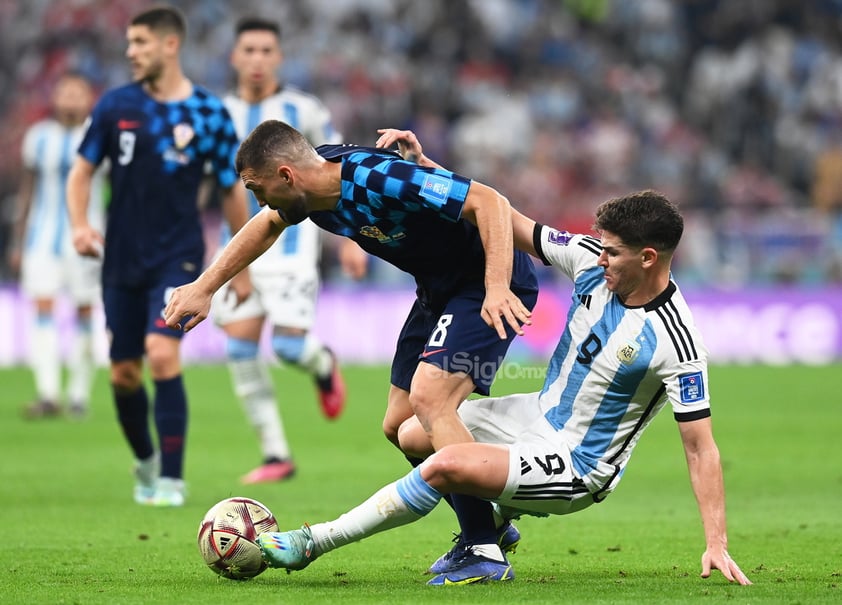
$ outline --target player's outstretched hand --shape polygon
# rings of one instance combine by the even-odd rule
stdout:
[[[207,317],[210,311],[211,299],[213,292],[208,292],[195,281],[174,289],[164,312],[164,319],[168,327],[186,332],[190,330]]]
[[[481,315],[484,321],[491,327],[495,329],[502,340],[508,339],[504,325],[504,320],[519,336],[524,334],[522,325],[531,325],[531,313],[522,302],[508,287],[503,286],[495,287],[486,288],[486,296],[482,306]]]
[[[703,553],[701,561],[702,565],[702,570],[701,577],[706,578],[710,577],[712,569],[718,569],[729,582],[736,582],[742,585],[751,585],[752,583],[724,548],[718,550],[709,548]]]

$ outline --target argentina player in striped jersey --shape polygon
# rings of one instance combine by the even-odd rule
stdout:
[[[274,387],[266,363],[259,354],[259,344],[265,323],[271,324],[271,348],[281,362],[303,369],[313,377],[322,412],[329,419],[337,418],[345,406],[345,386],[334,354],[312,331],[320,280],[319,269],[322,241],[320,229],[309,219],[286,229],[269,249],[248,267],[253,290],[247,299],[237,305],[225,287],[216,292],[212,306],[213,319],[225,332],[229,372],[235,392],[258,436],[263,463],[242,477],[242,482],[247,484],[283,480],[294,475],[295,467],[279,409]],[[223,98],[241,140],[266,119],[280,119],[301,131],[314,146],[340,143],[342,138],[333,125],[329,110],[318,98],[279,81],[278,72],[284,59],[280,44],[281,30],[278,22],[247,16],[235,25],[236,39],[229,59],[236,74],[236,90]],[[365,254],[353,242],[342,240],[350,250],[342,250],[365,268]],[[261,211],[257,199],[248,192],[250,217]],[[230,230],[222,228],[220,252],[231,238]]]
[[[751,583],[728,553],[724,488],[719,451],[712,435],[706,352],[687,306],[670,274],[671,261],[683,231],[683,220],[675,206],[660,193],[645,191],[607,201],[598,208],[595,226],[601,238],[563,232],[543,226],[512,210],[515,246],[558,268],[574,282],[574,294],[566,325],[550,363],[545,384],[540,392],[465,401],[457,411],[475,440],[436,448],[416,416],[405,421],[399,432],[400,447],[409,454],[426,458],[421,465],[334,520],[289,531],[264,533],[257,540],[270,566],[299,571],[325,553],[374,534],[418,520],[431,511],[446,494],[463,493],[494,501],[501,520],[527,514],[571,514],[605,500],[617,486],[638,439],[658,411],[669,405],[677,422],[707,542],[701,558],[702,578],[716,568],[730,581],[745,585]],[[455,547],[433,565],[439,566],[429,584],[441,586],[514,579],[512,568],[496,541],[479,542],[468,539],[465,524]],[[411,132],[396,133],[403,151],[424,158]]]
[[[18,195],[18,214],[10,260],[12,268],[21,270],[21,289],[34,303],[35,319],[32,331],[30,358],[38,399],[24,410],[28,418],[55,416],[63,411],[62,403],[71,417],[80,418],[87,413],[94,368],[92,312],[94,303],[100,298],[99,275],[101,267],[100,259],[81,257],[73,247],[66,206],[65,185],[76,150],[85,132],[85,123],[95,100],[92,83],[82,73],[68,72],[58,78],[51,95],[52,115],[33,124],[25,134],[22,147],[23,170]],[[62,360],[58,326],[54,315],[55,305],[61,292],[68,296],[76,310],[73,339],[66,363],[67,370],[66,400],[62,402]],[[105,196],[104,167],[92,177],[88,220],[100,230],[104,230]]]

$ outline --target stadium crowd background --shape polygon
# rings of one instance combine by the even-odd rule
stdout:
[[[688,223],[675,269],[685,285],[842,284],[842,0],[351,0],[174,0],[187,16],[190,28],[184,56],[186,73],[195,81],[221,94],[233,84],[228,58],[236,19],[245,14],[266,15],[283,23],[284,80],[319,96],[328,104],[347,142],[373,145],[378,127],[409,127],[417,132],[429,156],[457,171],[498,188],[523,212],[542,222],[571,230],[589,230],[593,208],[605,198],[639,188],[659,188],[680,204]],[[0,251],[6,251],[20,166],[20,141],[26,127],[45,113],[53,81],[65,69],[83,70],[102,89],[127,82],[125,28],[130,16],[152,2],[121,0],[0,0]],[[404,278],[376,265],[371,281],[404,284]],[[342,281],[328,255],[325,262],[328,280]],[[5,258],[0,263],[0,282],[12,280]]]

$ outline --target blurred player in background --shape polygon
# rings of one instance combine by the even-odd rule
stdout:
[[[309,219],[287,229],[268,251],[249,266],[253,291],[248,299],[236,306],[224,289],[218,291],[213,302],[214,321],[226,332],[228,363],[234,389],[259,437],[264,462],[241,479],[246,484],[283,480],[293,475],[295,468],[279,410],[270,373],[259,352],[259,343],[266,320],[271,326],[271,347],[280,360],[303,369],[313,377],[323,413],[329,419],[337,418],[345,406],[345,388],[335,356],[312,332],[319,286],[320,230]],[[266,119],[280,119],[300,130],[314,146],[342,141],[332,124],[329,111],[317,98],[279,81],[278,75],[283,59],[280,43],[281,29],[277,22],[248,17],[237,22],[235,43],[230,59],[237,76],[236,92],[223,98],[241,139]],[[258,202],[249,191],[250,215],[261,211]],[[231,239],[230,231],[223,230],[223,246]],[[364,263],[364,252],[354,245]]]
[[[75,248],[82,255],[99,256],[103,243],[102,233],[86,219],[95,167],[107,158],[110,163],[111,198],[105,239],[102,286],[107,328],[110,334],[111,382],[120,426],[137,461],[134,497],[137,503],[160,506],[182,506],[185,499],[183,466],[188,410],[179,354],[182,332],[166,327],[161,314],[172,288],[191,281],[200,273],[205,250],[196,196],[208,162],[224,192],[223,211],[234,232],[247,221],[245,194],[232,162],[238,143],[235,128],[221,100],[190,81],[182,71],[179,54],[187,32],[184,17],[176,8],[156,7],[134,16],[127,30],[128,52],[134,83],[106,92],[95,108],[68,182],[68,201]],[[154,388],[153,412],[157,446],[150,431],[149,402],[143,382],[143,356],[147,357]],[[238,299],[246,297],[250,288],[245,271],[230,285]]]
[[[400,427],[401,448],[426,459],[419,467],[335,520],[286,532],[264,533],[257,539],[270,566],[301,570],[321,554],[376,533],[415,521],[430,512],[446,493],[465,493],[497,502],[501,519],[527,514],[572,514],[604,500],[616,489],[640,436],[658,412],[668,405],[677,423],[703,526],[706,547],[701,558],[702,578],[718,568],[731,583],[752,584],[728,552],[724,485],[719,452],[712,433],[706,350],[688,308],[670,273],[671,261],[683,231],[683,221],[676,207],[660,193],[645,191],[606,201],[596,211],[596,227],[602,238],[551,229],[513,211],[515,246],[556,267],[574,282],[573,304],[540,392],[464,401],[458,411],[477,442],[452,444],[433,452],[429,436],[415,417]],[[430,585],[445,586],[514,579],[514,571],[492,535],[484,541],[470,535],[465,523],[454,548],[433,565]]]
[[[77,149],[85,131],[84,124],[96,99],[91,83],[80,73],[66,73],[56,81],[51,98],[52,116],[32,125],[25,134],[22,148],[23,168],[18,196],[18,211],[10,262],[14,271],[20,270],[22,291],[35,303],[35,318],[30,347],[30,360],[38,399],[24,410],[31,419],[61,414],[63,399],[72,418],[82,418],[87,414],[94,369],[91,309],[100,295],[99,287],[101,263],[98,259],[80,256],[73,247],[65,198],[67,177]],[[62,360],[57,323],[54,312],[58,296],[64,291],[75,306],[75,328],[67,362],[68,376],[65,395],[62,394]],[[102,175],[98,173],[91,179],[91,202],[88,207],[87,221],[99,231],[104,229],[104,192]]]

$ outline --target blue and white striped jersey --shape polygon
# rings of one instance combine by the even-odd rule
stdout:
[[[69,220],[66,204],[66,186],[68,174],[76,155],[76,150],[85,132],[85,126],[67,127],[51,118],[34,123],[26,132],[22,146],[22,159],[24,168],[33,172],[35,177],[33,194],[27,220],[23,252],[28,255],[62,256],[76,253],[72,245]],[[92,181],[88,217],[90,224],[99,231],[104,230],[104,193],[102,171],[97,171]]]
[[[606,286],[602,268],[596,264],[602,247],[598,239],[585,235],[573,234],[538,225],[535,234],[536,249],[546,264],[555,265],[573,281],[574,287],[566,327],[551,358],[540,400],[545,419],[560,432],[571,449],[574,468],[594,495],[608,492],[616,485],[640,436],[659,410],[669,401],[677,422],[709,417],[707,353],[690,311],[680,291],[672,280],[664,292],[645,306],[627,307]]]
[[[319,99],[294,87],[285,86],[259,103],[250,103],[233,94],[226,95],[223,101],[235,125],[238,137],[242,140],[261,122],[271,119],[283,121],[301,132],[313,146],[342,143],[342,138],[339,132],[334,128],[329,110]],[[282,268],[288,270],[300,266],[302,270],[313,268],[318,261],[320,250],[319,230],[309,219],[299,224],[287,227],[275,243],[250,266],[251,271],[273,273]],[[260,211],[260,207],[253,193],[248,191],[250,217]],[[221,233],[221,246],[226,245],[231,238],[230,229],[225,225]]]

